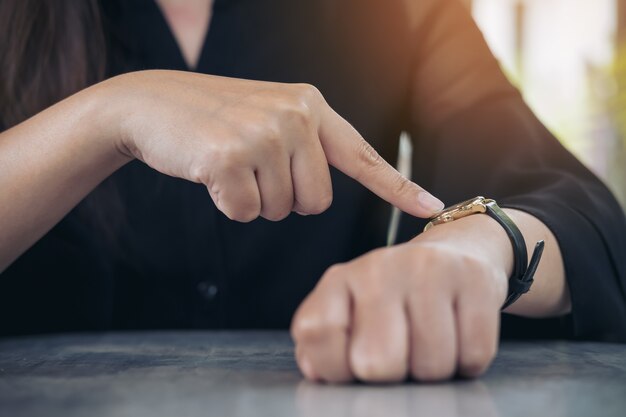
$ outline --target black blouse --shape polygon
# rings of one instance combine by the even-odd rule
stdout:
[[[467,11],[458,0],[215,0],[212,20],[199,61],[197,72],[249,79],[310,83],[318,87],[335,110],[353,124],[388,161],[395,161],[399,133],[409,131],[414,143],[413,179],[449,204],[482,194],[498,200],[501,206],[522,209],[538,217],[553,231],[560,244],[573,303],[573,314],[558,319],[530,320],[503,316],[503,335],[513,337],[568,337],[626,341],[626,222],[623,212],[606,187],[558,143],[526,106],[517,90],[506,80]],[[323,215],[303,217],[292,215],[278,224],[260,219],[248,224],[233,223],[217,211],[203,186],[162,175],[135,161],[118,171],[0,276],[0,335],[38,332],[162,328],[286,328],[296,307],[330,264],[349,260],[384,243],[390,208],[350,178],[332,169],[334,203]],[[160,10],[153,0],[101,0],[108,44],[109,75],[150,68],[188,70]],[[403,216],[399,240],[409,240],[422,229],[424,220]]]

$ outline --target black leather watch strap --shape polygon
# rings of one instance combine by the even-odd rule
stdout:
[[[495,201],[491,200],[486,202],[486,213],[498,222],[505,230],[513,246],[514,256],[514,263],[512,275],[509,279],[509,286],[507,298],[501,309],[504,309],[513,303],[523,294],[529,290],[533,282],[533,278],[539,263],[544,247],[544,241],[537,242],[529,264],[527,254],[526,243],[519,229],[506,213],[497,205]]]

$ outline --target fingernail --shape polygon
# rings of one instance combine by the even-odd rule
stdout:
[[[444,203],[426,191],[421,191],[418,196],[418,201],[421,206],[425,209],[433,213],[440,212],[445,207]]]

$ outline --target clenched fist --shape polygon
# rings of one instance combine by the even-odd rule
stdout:
[[[496,354],[498,344],[500,309],[507,295],[508,276],[512,267],[512,248],[504,231],[494,220],[485,215],[475,215],[450,223],[434,227],[406,244],[375,250],[353,261],[331,267],[296,312],[292,324],[292,335],[296,344],[296,358],[302,372],[308,379],[331,382],[346,382],[356,379],[368,382],[398,382],[410,377],[423,381],[445,380],[456,374],[473,377],[485,371]]]

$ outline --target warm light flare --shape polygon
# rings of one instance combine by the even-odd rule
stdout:
[[[473,11],[476,19],[493,51],[514,83],[520,87],[527,101],[542,120],[570,150],[600,176],[606,180],[621,200],[626,204],[626,170],[625,166],[626,130],[626,47],[616,54],[617,0],[473,0]]]

